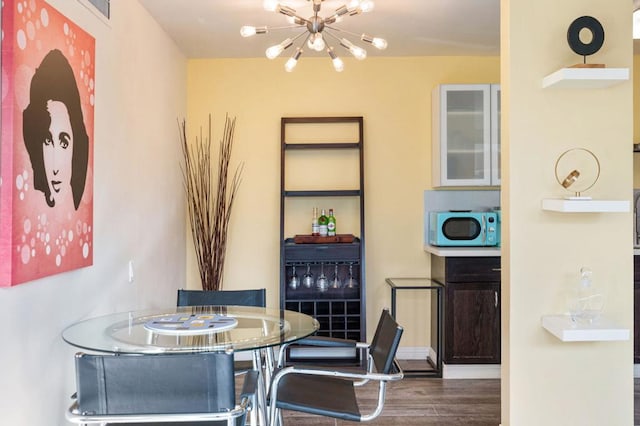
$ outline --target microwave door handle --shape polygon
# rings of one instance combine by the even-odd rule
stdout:
[[[482,220],[482,243],[484,244],[486,243],[487,231],[486,220],[485,215],[483,215],[481,216]]]

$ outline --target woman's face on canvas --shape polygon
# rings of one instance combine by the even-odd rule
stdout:
[[[73,143],[73,133],[67,108],[65,104],[59,101],[48,100],[47,107],[51,120],[48,132],[43,143],[43,150],[44,166],[51,197],[55,201],[62,200],[63,198],[71,196],[71,186]]]

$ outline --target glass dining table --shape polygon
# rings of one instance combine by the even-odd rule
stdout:
[[[257,307],[233,306],[189,306],[114,313],[80,321],[69,326],[62,331],[62,337],[67,343],[85,350],[121,354],[183,353],[207,351],[218,351],[231,349],[235,352],[255,350],[284,344],[309,336],[318,330],[319,324],[313,317],[294,311]]]
[[[234,352],[251,351],[254,365],[260,372],[258,400],[258,410],[252,412],[252,423],[266,424],[266,393],[273,362],[271,350],[263,351],[269,355],[262,363],[260,352],[264,349],[292,342],[309,336],[318,330],[320,324],[311,316],[293,311],[258,307],[228,306],[188,306],[113,313],[80,321],[69,326],[62,331],[63,341],[84,350],[116,354],[133,354],[184,353],[233,350]]]

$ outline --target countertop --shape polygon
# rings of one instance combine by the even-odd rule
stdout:
[[[424,247],[424,251],[438,256],[449,257],[488,257],[501,256],[501,251],[500,247],[439,247],[426,244]],[[640,249],[638,249],[639,255],[640,253]]]

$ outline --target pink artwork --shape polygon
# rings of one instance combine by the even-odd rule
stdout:
[[[11,286],[44,277],[87,266],[93,264],[93,157],[95,61],[95,39],[43,0],[2,0],[1,125],[0,154],[0,287]]]

